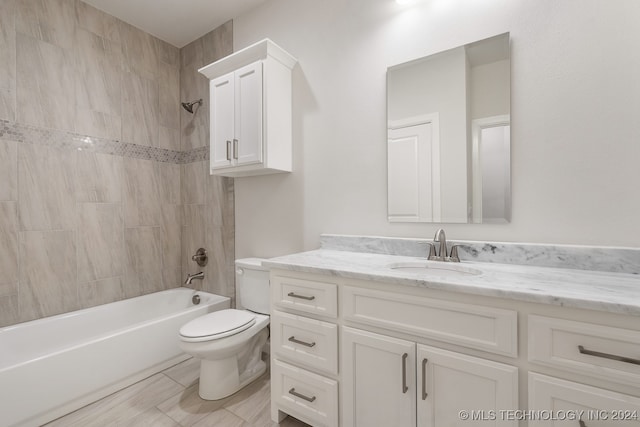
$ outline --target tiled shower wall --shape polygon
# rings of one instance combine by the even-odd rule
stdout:
[[[181,190],[183,209],[182,248],[182,275],[185,279],[187,273],[205,272],[204,281],[194,281],[192,287],[228,297],[235,298],[235,276],[234,265],[235,245],[234,204],[234,179],[209,175],[209,161],[191,156],[192,161],[181,166]],[[181,49],[180,90],[180,98],[185,101],[192,101],[202,98],[204,103],[192,114],[181,110],[182,126],[181,148],[186,153],[196,153],[208,150],[209,138],[209,80],[196,70],[233,52],[232,29],[232,22],[230,21]],[[200,267],[190,258],[201,246],[209,252],[209,263],[204,267]]]
[[[204,109],[193,116],[181,111],[180,101],[187,90],[202,90],[202,86],[181,89],[184,52],[78,0],[0,0],[0,327],[169,288],[180,286],[192,249],[182,241],[200,232],[211,256],[209,275],[219,282],[205,282],[207,289],[220,294],[233,294],[233,230],[221,231],[228,224],[233,227],[233,183],[202,174],[193,185],[180,180],[196,180],[191,171],[208,158],[206,129],[195,137],[189,128],[196,115],[201,122]],[[227,25],[204,37],[221,41],[208,46],[209,57],[222,57],[232,49]],[[187,203],[202,206],[198,226]],[[231,243],[219,241],[205,233],[231,236]],[[206,84],[197,99],[209,93]],[[221,219],[223,211],[232,217],[230,221]]]

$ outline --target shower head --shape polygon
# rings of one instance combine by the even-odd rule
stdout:
[[[188,112],[192,114],[194,113],[193,107],[196,103],[197,104],[200,106],[201,106],[203,101],[204,100],[200,99],[199,100],[191,102],[182,102],[181,104],[184,109]]]

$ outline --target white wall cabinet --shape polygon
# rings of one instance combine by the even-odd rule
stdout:
[[[290,172],[292,168],[292,120],[291,71],[296,62],[295,58],[269,40],[266,39],[198,70],[210,79],[210,174],[236,177],[283,172]]]
[[[344,425],[353,426],[389,425],[410,427],[417,426],[424,427],[451,426],[463,423],[467,426],[486,425],[487,419],[464,420],[459,417],[460,411],[482,408],[489,415],[489,411],[512,410],[518,409],[518,371],[516,367],[366,331],[345,327],[342,333],[342,395]],[[495,420],[495,426],[516,426],[518,421]]]

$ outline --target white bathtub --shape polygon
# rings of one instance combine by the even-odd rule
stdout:
[[[178,288],[28,322],[0,329],[0,426],[38,426],[79,408],[188,358],[179,348],[178,329],[188,321],[209,312],[230,307],[230,298],[198,291],[201,298],[200,305],[193,305],[191,301],[194,291],[187,288]]]

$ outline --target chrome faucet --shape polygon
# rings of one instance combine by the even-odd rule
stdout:
[[[439,243],[439,248],[437,252],[436,252],[434,244],[430,244],[430,249],[428,257],[428,260],[451,262],[460,262],[458,254],[458,245],[453,245],[451,248],[451,252],[448,254],[446,238],[445,232],[442,228],[437,230],[433,239],[434,243]]]
[[[204,278],[204,272],[198,272],[200,273],[191,274],[187,274],[187,278],[185,282],[185,285],[190,286],[193,280],[203,280]]]

